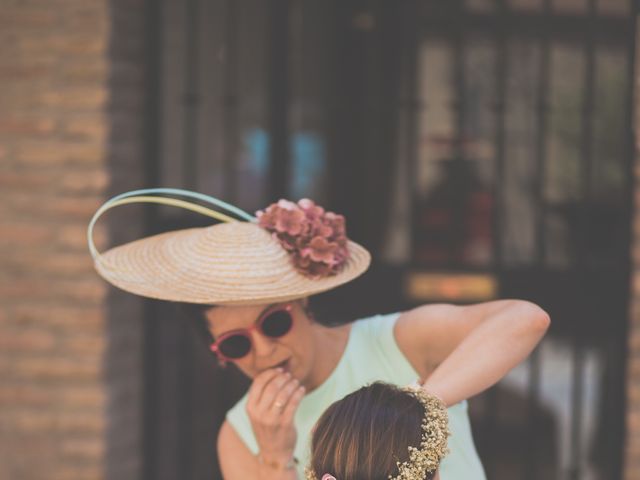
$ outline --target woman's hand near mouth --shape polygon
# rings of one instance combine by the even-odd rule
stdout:
[[[246,408],[259,448],[260,478],[287,478],[285,474],[289,471],[295,473],[293,452],[296,443],[297,435],[293,422],[295,413],[304,395],[305,391],[298,381],[281,368],[267,369],[256,376],[249,390]]]

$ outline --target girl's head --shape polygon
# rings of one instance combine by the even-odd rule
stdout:
[[[385,383],[375,383],[362,388],[331,405],[318,420],[311,440],[311,461],[307,471],[309,480],[321,479],[323,475],[330,474],[338,480],[372,480],[393,478],[400,480],[430,480],[435,476],[439,463],[447,452],[448,420],[446,408],[440,400],[418,388],[399,388]]]

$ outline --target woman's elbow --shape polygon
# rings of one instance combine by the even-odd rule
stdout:
[[[526,329],[531,332],[542,336],[546,333],[550,326],[551,320],[549,314],[543,309],[534,303],[526,301],[521,301],[518,308],[522,309],[521,317],[524,321],[522,322],[526,325]]]

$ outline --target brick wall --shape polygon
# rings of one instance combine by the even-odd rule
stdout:
[[[135,299],[111,292],[93,271],[91,259],[87,254],[85,231],[88,219],[109,192],[140,186],[143,91],[143,17],[141,1],[73,0],[3,0],[0,9],[0,480],[62,480],[112,478],[139,478],[140,414],[140,325],[135,320],[139,305]],[[113,229],[113,240],[126,239],[137,232],[123,227]],[[107,242],[105,224],[97,232],[98,243],[104,247]],[[125,218],[135,224],[140,215],[133,210]]]
[[[110,121],[107,161],[110,181],[109,196],[144,186],[143,158],[145,131],[145,93],[148,89],[145,75],[146,45],[144,0],[110,0],[110,20],[113,33],[109,47],[111,67],[109,82],[110,99],[107,110]],[[142,302],[138,297],[110,288],[107,300],[107,343],[105,379],[108,388],[106,477],[111,480],[137,480],[142,478],[142,391],[144,386]],[[143,232],[142,212],[137,206],[116,208],[105,216],[105,225],[109,232],[109,243],[117,245],[141,237]]]

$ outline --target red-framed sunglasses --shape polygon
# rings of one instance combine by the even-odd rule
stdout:
[[[251,338],[251,332],[257,330],[264,336],[270,338],[280,338],[287,334],[291,329],[293,325],[292,306],[288,304],[268,310],[262,314],[255,324],[245,329],[238,329],[227,332],[220,336],[215,342],[211,344],[210,348],[218,357],[221,361],[232,360],[237,360],[242,358],[249,354],[253,346]]]

